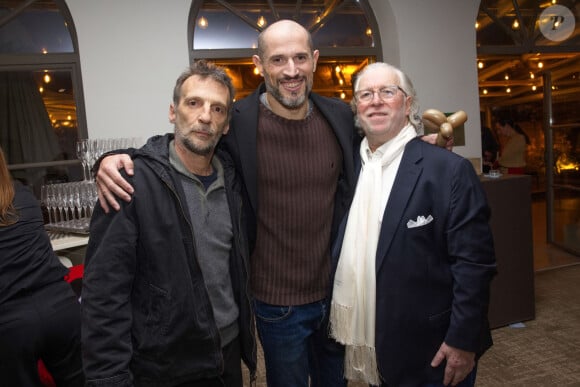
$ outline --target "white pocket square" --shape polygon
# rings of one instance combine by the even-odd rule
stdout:
[[[413,228],[420,227],[426,225],[432,221],[433,221],[433,219],[432,215],[430,215],[426,217],[424,216],[418,216],[416,221],[410,219],[407,223],[407,227],[409,228]]]

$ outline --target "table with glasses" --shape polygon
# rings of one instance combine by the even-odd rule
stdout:
[[[83,252],[89,238],[89,227],[91,214],[97,199],[97,188],[91,172],[91,167],[103,153],[117,149],[123,149],[141,146],[141,138],[120,138],[82,139],[76,142],[77,156],[82,165],[83,173],[83,181],[48,184],[41,186],[41,203],[46,209],[48,216],[46,227],[54,251],[61,253],[73,253],[79,250]]]

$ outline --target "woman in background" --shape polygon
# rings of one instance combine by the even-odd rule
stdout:
[[[530,141],[527,135],[519,126],[509,119],[501,119],[496,122],[495,126],[498,134],[507,138],[502,144],[499,158],[497,161],[502,173],[515,174],[524,174],[526,165],[526,148]]]
[[[30,189],[11,179],[3,153],[0,148],[0,373],[0,384],[4,387],[42,386],[38,371],[38,360],[42,360],[51,374],[57,386],[84,386],[80,348],[80,306],[71,286],[62,279],[69,272],[61,263],[52,249],[49,237],[45,230],[40,205]]]

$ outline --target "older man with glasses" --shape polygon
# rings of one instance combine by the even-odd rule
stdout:
[[[366,67],[356,79],[352,104],[356,124],[364,133],[357,168],[359,175],[355,193],[348,216],[342,223],[334,252],[339,257],[335,275],[330,320],[331,336],[346,346],[345,375],[349,380],[360,380],[372,385],[389,386],[474,386],[477,359],[492,345],[487,318],[490,282],[496,270],[493,241],[488,221],[490,212],[479,180],[469,161],[455,154],[417,139],[422,127],[415,90],[409,78],[400,70],[386,63],[375,63]]]

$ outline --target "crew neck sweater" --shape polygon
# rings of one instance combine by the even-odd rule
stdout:
[[[260,103],[257,137],[258,185],[257,235],[256,245],[251,258],[251,284],[254,297],[260,301],[274,305],[302,305],[323,299],[328,294],[330,274],[330,242],[335,193],[342,162],[342,155],[340,147],[332,129],[318,109],[314,107],[304,120],[289,120],[276,115]]]

